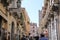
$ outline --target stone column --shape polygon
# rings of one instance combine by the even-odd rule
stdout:
[[[55,19],[51,18],[51,40],[54,40],[54,20]]]
[[[49,36],[49,40],[51,40],[51,22],[49,22],[48,28]]]
[[[52,17],[51,20],[51,40],[53,40],[52,29]]]
[[[57,13],[55,11],[54,16],[54,30],[55,36],[54,34],[55,40],[57,40]]]

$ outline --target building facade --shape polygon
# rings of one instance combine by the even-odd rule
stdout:
[[[20,12],[21,14],[21,7],[20,3],[21,5],[21,0],[16,0],[16,2],[13,0],[0,0],[0,40],[20,40],[20,38],[23,34],[22,35],[23,31],[21,24],[21,21],[20,16],[21,18],[20,14],[21,16]],[[17,3],[17,5],[16,3],[17,7],[15,5],[14,7],[10,6],[13,4],[16,5],[14,3],[18,2]]]
[[[45,17],[41,19],[45,20],[43,21],[42,22],[43,26],[42,24],[43,30],[45,27],[48,31],[48,36],[49,40],[59,40],[60,39],[60,35],[59,32],[60,34],[59,29],[60,29],[59,25],[60,25],[59,21],[60,17],[59,18],[60,14],[59,16],[59,9],[60,11],[58,4],[59,6],[60,1],[58,0],[44,0],[44,4],[45,12],[47,13],[43,13],[46,15],[42,15]],[[45,21],[45,22],[44,23],[44,21]]]
[[[41,23],[42,15],[42,11],[39,10],[38,13],[39,11],[39,27]],[[39,34],[42,32],[40,31],[40,32],[38,31]],[[42,29],[41,28],[41,27],[38,28],[40,28],[39,30],[40,30]]]
[[[45,28],[43,26],[44,21],[45,23],[44,18],[44,17],[46,13],[45,6],[44,8],[43,6],[41,11],[39,11],[39,35],[42,34],[40,33],[44,31],[41,29]]]
[[[37,25],[36,23],[30,23],[30,35],[31,37],[35,37],[38,36]]]
[[[30,28],[30,19],[25,8],[21,8],[21,15],[23,15],[23,19],[25,19],[23,21],[24,29],[26,36],[29,36]]]

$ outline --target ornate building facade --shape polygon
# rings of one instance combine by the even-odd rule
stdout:
[[[58,13],[60,13],[59,9],[60,11],[58,4],[59,6],[60,1],[58,0],[44,0],[44,5],[45,13],[43,13],[44,15],[43,14],[44,18],[42,18],[42,23],[41,21],[42,25],[41,25],[44,30],[46,28],[48,31],[48,36],[49,40],[59,40],[60,38],[60,34],[58,33],[60,33],[59,29],[60,29],[59,25],[60,26],[59,20],[60,22],[60,14]]]
[[[21,35],[25,35],[24,34],[23,30],[24,31],[22,24],[22,18],[23,16],[21,14],[21,0],[0,0],[0,40],[21,40],[19,39],[23,36]]]
[[[22,15],[24,20],[23,21],[23,26],[26,36],[29,36],[30,30],[30,19],[25,8],[21,8],[21,15]]]

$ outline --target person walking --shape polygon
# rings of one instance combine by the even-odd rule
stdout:
[[[29,40],[33,40],[33,37],[30,37]]]
[[[26,36],[26,39],[29,40],[29,36]]]
[[[39,40],[48,40],[47,36],[46,38],[44,34],[41,34],[41,38],[40,36]]]
[[[37,37],[34,39],[39,40],[39,36],[35,36]]]
[[[21,40],[27,40],[24,34],[23,37],[22,36]]]

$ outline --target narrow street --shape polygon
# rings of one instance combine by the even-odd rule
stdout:
[[[60,0],[0,0],[0,40],[60,40]]]

